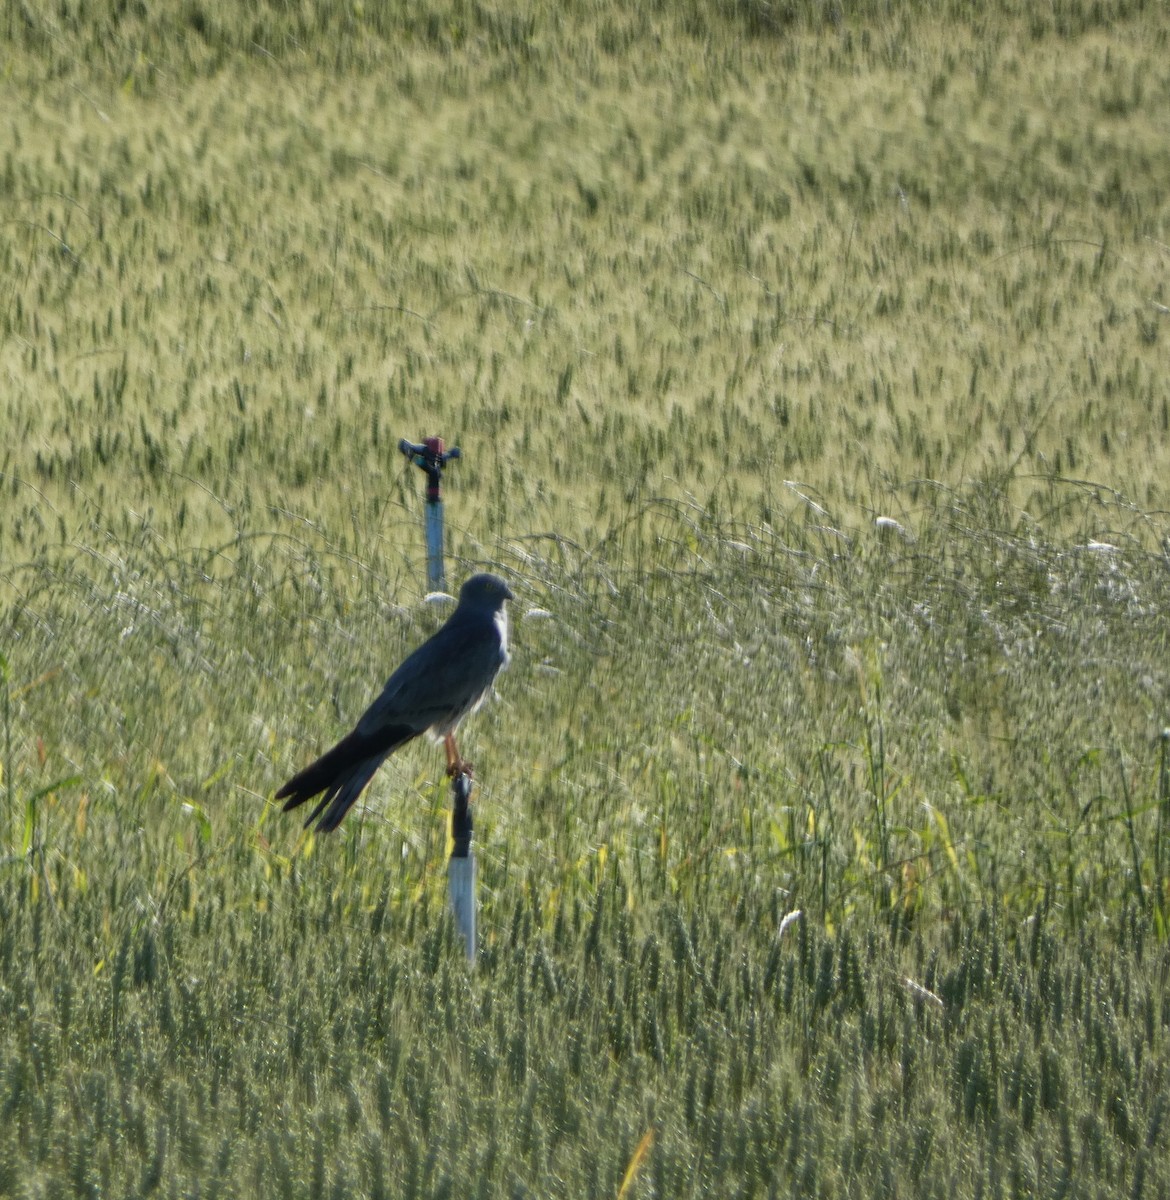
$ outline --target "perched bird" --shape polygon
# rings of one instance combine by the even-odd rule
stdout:
[[[282,786],[275,797],[286,800],[284,812],[324,793],[304,824],[307,828],[320,815],[317,833],[335,829],[384,760],[394,751],[425,731],[444,740],[449,776],[471,772],[458,753],[454,733],[463,718],[481,705],[498,673],[508,663],[506,602],[515,597],[505,581],[494,574],[482,573],[468,578],[463,584],[456,609],[442,627],[403,661],[348,735]]]

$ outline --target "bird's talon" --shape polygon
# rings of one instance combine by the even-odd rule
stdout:
[[[465,760],[458,759],[448,765],[447,770],[448,777],[454,779],[465,774],[469,779],[473,777],[474,768],[473,764]]]

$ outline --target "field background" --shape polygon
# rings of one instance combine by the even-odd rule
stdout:
[[[0,1196],[1151,1196],[1170,1194],[1170,666],[1166,616],[1170,603],[1170,19],[1161,3],[754,3],[225,3],[97,4],[5,5],[0,33],[0,767]],[[446,912],[443,755],[425,743],[396,755],[336,836],[314,840],[269,803],[274,788],[347,729],[395,664],[446,612],[422,601],[422,480],[395,447],[435,432],[465,451],[448,473],[449,572],[500,569],[515,586],[513,663],[460,742],[477,766],[482,958],[468,971]]]

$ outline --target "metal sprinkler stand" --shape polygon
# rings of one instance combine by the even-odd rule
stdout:
[[[470,804],[472,780],[469,774],[461,773],[452,780],[453,804],[451,818],[452,847],[448,864],[448,894],[453,915],[464,941],[469,962],[474,965],[476,958],[476,869],[474,853],[471,847],[473,830],[472,810]]]
[[[476,921],[476,866],[472,845],[473,823],[470,802],[473,778],[464,770],[452,780],[451,849],[448,865],[448,896],[455,922],[463,938],[469,962],[474,966],[477,952]],[[441,437],[428,437],[420,445],[403,438],[398,444],[399,451],[426,474],[425,530],[427,549],[427,583],[429,591],[446,591],[443,557],[443,506],[441,492],[442,473],[447,462],[462,457],[459,447],[445,448]]]
[[[425,520],[427,551],[427,580],[430,591],[442,591],[446,588],[443,558],[443,507],[441,495],[442,472],[447,462],[462,457],[459,447],[444,448],[443,438],[429,437],[420,444],[415,444],[404,438],[399,441],[398,448],[410,461],[423,470],[427,478]]]

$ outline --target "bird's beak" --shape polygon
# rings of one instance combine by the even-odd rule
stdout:
[[[504,587],[504,596],[506,600],[514,601],[516,599],[515,595],[509,586],[505,582]]]

